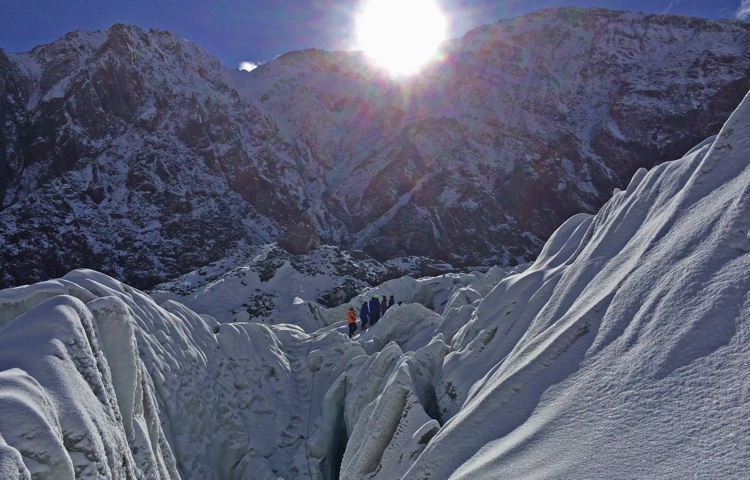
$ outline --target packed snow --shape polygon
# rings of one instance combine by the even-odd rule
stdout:
[[[200,286],[193,308],[172,299],[156,299],[98,272],[78,269],[57,280],[0,291],[0,473],[3,478],[187,478],[319,479],[670,478],[745,478],[750,470],[750,193],[750,98],[746,98],[718,135],[691,150],[684,158],[636,174],[626,190],[617,192],[596,216],[577,214],[556,230],[533,265],[507,271],[452,273],[432,278],[397,278],[367,289],[341,306],[327,309],[307,298],[297,305],[308,313],[283,317],[287,323],[220,322],[205,312],[227,300]],[[391,307],[377,324],[349,339],[344,313],[372,296],[392,295],[406,303]]]

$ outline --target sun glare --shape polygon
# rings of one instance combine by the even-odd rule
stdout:
[[[406,75],[414,73],[432,58],[440,44],[446,38],[447,22],[445,17],[433,0],[367,0],[356,20],[357,27],[358,47],[377,63],[396,75]]]

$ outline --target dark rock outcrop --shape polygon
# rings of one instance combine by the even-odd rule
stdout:
[[[301,255],[306,254],[320,245],[320,238],[313,228],[303,224],[297,224],[288,228],[284,234],[278,241],[278,245],[289,253],[296,255]]]
[[[747,23],[564,7],[481,27],[445,44],[440,59],[413,78],[395,80],[370,65],[360,53],[311,50],[289,53],[250,72],[231,71],[196,46],[171,33],[115,24],[108,32],[76,32],[24,54],[0,53],[0,288],[42,280],[78,267],[92,267],[143,289],[223,257],[234,245],[272,243],[304,216],[322,242],[361,251],[377,259],[416,254],[456,265],[517,262],[534,258],[548,235],[572,213],[597,211],[616,187],[624,188],[635,170],[677,158],[703,139],[716,133],[750,87],[750,27]]]

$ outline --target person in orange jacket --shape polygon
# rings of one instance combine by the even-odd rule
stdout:
[[[349,328],[349,338],[351,339],[354,333],[357,329],[356,318],[356,312],[355,312],[353,307],[350,306],[349,310],[347,314],[347,320]]]

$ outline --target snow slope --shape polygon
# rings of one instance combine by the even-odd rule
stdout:
[[[379,323],[349,340],[343,318],[347,305],[318,310],[327,326],[308,333],[293,324],[222,323],[169,299],[159,307],[150,296],[90,269],[73,271],[60,280],[0,291],[0,472],[7,478],[192,478],[430,479],[469,478],[745,478],[750,467],[750,295],[750,98],[746,98],[719,133],[680,159],[636,174],[625,191],[617,191],[597,215],[574,215],[554,233],[532,267],[505,276],[503,272],[448,274],[430,279],[395,278],[377,288],[415,301],[389,309]],[[348,302],[354,306],[375,292],[371,289]]]
[[[748,415],[750,411],[749,330],[750,253],[748,191],[750,183],[750,101],[747,97],[713,142],[706,143],[683,158],[637,174],[626,191],[616,193],[595,218],[577,215],[556,231],[532,269],[504,280],[482,300],[470,321],[453,339],[434,385],[445,423],[402,478],[672,478],[683,477],[740,478],[747,474],[750,458]],[[380,470],[372,478],[389,478],[386,465]]]

